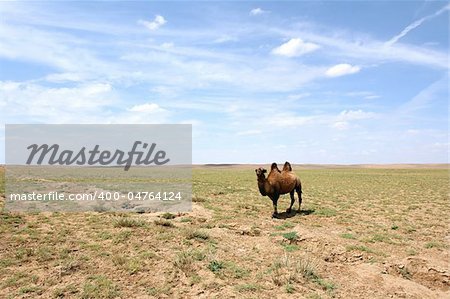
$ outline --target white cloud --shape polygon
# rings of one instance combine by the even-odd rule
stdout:
[[[359,35],[355,32],[344,34],[331,28],[325,33],[318,33],[314,28],[315,24],[307,24],[306,29],[305,26],[297,25],[291,29],[277,28],[271,30],[284,36],[294,35],[301,36],[311,42],[319,44],[328,51],[323,51],[325,54],[342,59],[343,57],[348,58],[362,60],[364,64],[394,62],[402,62],[414,65],[420,65],[440,69],[449,69],[448,56],[446,52],[423,47],[398,43],[388,46],[386,42],[369,38],[365,35]]]
[[[293,101],[308,97],[312,94],[309,93],[301,93],[297,94],[294,94],[288,95],[287,99],[289,100],[293,100]]]
[[[108,83],[96,83],[82,84],[72,87],[48,87],[33,83],[22,82],[0,81],[0,107],[9,113],[0,115],[0,123],[15,123],[19,122],[38,123],[117,123],[168,123],[170,112],[152,103],[136,105],[129,109],[123,108],[126,104],[119,99],[113,87]]]
[[[426,47],[432,47],[439,46],[440,44],[439,42],[431,41],[429,42],[425,42],[421,45],[423,46]]]
[[[194,127],[195,126],[199,126],[203,124],[203,122],[197,119],[186,119],[188,120],[183,120],[177,123],[182,124],[190,124]]]
[[[337,77],[345,75],[353,74],[359,72],[361,68],[358,66],[353,66],[349,64],[338,64],[329,68],[326,72],[326,76],[331,77]]]
[[[145,26],[147,28],[152,31],[156,30],[162,26],[167,23],[167,22],[164,17],[160,15],[156,15],[153,21],[151,21],[139,20],[138,23]]]
[[[178,95],[176,87],[172,87],[161,85],[163,86],[156,86],[150,89],[150,91],[164,98],[172,98]]]
[[[340,113],[340,114],[332,118],[331,119],[331,127],[338,130],[347,130],[351,128],[351,121],[355,121],[367,119],[372,119],[376,117],[377,116],[375,113],[371,112],[366,112],[362,110],[358,109],[360,110],[345,110],[341,112]]]
[[[112,90],[112,86],[110,84],[106,83],[98,83],[94,84],[90,84],[84,87],[85,94],[88,95],[93,95],[97,94],[106,93]]]
[[[45,78],[48,82],[60,83],[67,82],[81,82],[85,80],[85,76],[83,74],[79,73],[73,73],[67,72],[65,73],[56,73],[47,75]]]
[[[289,112],[281,113],[277,113],[266,122],[271,126],[282,127],[299,127],[307,125],[322,126],[330,126],[339,130],[343,130],[347,129],[351,127],[351,122],[374,118],[378,115],[372,112],[368,112],[358,109],[360,110],[344,110],[337,114],[319,114],[308,116],[300,116],[293,114],[289,114]]]
[[[128,65],[136,65],[142,70],[140,80],[157,85],[176,85],[178,90],[188,90],[194,88],[214,88],[219,83],[241,88],[242,90],[273,91],[285,91],[289,92],[317,79],[322,77],[326,69],[322,66],[306,65],[297,61],[282,61],[268,57],[251,57],[235,54],[231,55],[225,51],[218,50],[214,54],[207,51],[199,52],[192,48],[182,48],[176,47],[163,50],[159,47],[153,51],[149,51],[147,46],[143,52],[132,52],[121,57],[121,61],[126,61]],[[147,69],[158,69],[158,72],[148,72]]]
[[[266,11],[260,8],[255,8],[251,10],[250,13],[251,16],[262,15],[260,14],[268,13],[268,11]]]
[[[240,136],[257,135],[263,133],[259,130],[245,130],[247,131],[243,131],[237,132],[236,136],[237,135]]]
[[[278,150],[287,148],[287,146],[283,144],[278,144],[280,145],[276,145],[272,148],[277,149],[278,149]]]
[[[63,71],[73,73],[84,72],[92,74],[100,73],[103,74],[110,74],[114,72],[114,67],[110,64],[98,58],[91,49],[81,47],[84,42],[79,38],[66,33],[47,31],[32,27],[18,25],[13,26],[5,22],[1,24],[0,29],[0,56],[12,60],[31,62],[35,62],[53,67]]]
[[[338,117],[339,120],[345,121],[354,120],[358,120],[374,118],[376,115],[375,113],[371,112],[366,112],[362,110],[358,109],[360,110],[345,110],[340,113]]]
[[[267,121],[271,125],[282,127],[293,127],[306,125],[314,122],[318,121],[318,117],[316,116],[305,116],[287,115],[277,114],[279,115],[274,115],[272,118]]]
[[[345,130],[349,128],[349,123],[345,121],[338,121],[334,123],[333,122],[332,127],[338,130]]]
[[[408,129],[406,132],[406,134],[410,135],[414,135],[415,136],[420,134],[421,132],[421,130],[413,129]]]
[[[351,92],[348,92],[345,94],[346,96],[363,98],[364,99],[368,99],[368,100],[380,98],[380,96],[372,92],[368,91],[355,91]]]
[[[321,47],[317,44],[306,42],[299,38],[292,38],[287,42],[277,47],[272,50],[272,53],[277,55],[289,57],[295,57],[303,55],[314,51],[320,48]]]
[[[0,81],[0,92],[6,92],[13,91],[19,88],[21,84],[20,82],[10,81]],[[2,102],[1,100],[0,102]]]
[[[161,112],[165,110],[166,109],[161,108],[158,104],[154,103],[144,103],[146,104],[136,105],[128,109],[128,111],[133,112],[141,112],[150,113]]]
[[[237,38],[229,35],[224,34],[226,35],[219,36],[221,37],[215,39],[214,42],[215,43],[219,43],[234,42],[238,40]]]
[[[108,108],[117,104],[117,99],[112,86],[108,83],[97,83],[83,84],[73,87],[53,87],[51,88],[33,83],[0,82],[0,106],[3,106],[7,114],[2,115],[1,119],[2,123],[14,122],[20,119],[29,122],[68,123],[83,123],[90,122],[94,123],[103,122],[106,118],[105,112]]]
[[[174,47],[174,43],[170,42],[166,42],[161,44],[161,48],[166,49],[170,49]]]
[[[355,97],[363,97],[371,95],[373,95],[373,92],[367,91],[352,91],[345,93],[346,96]]]
[[[406,35],[412,30],[418,27],[423,23],[426,21],[436,17],[448,10],[450,10],[450,4],[448,4],[433,14],[424,17],[418,20],[417,20],[406,27],[397,35],[393,37],[388,41],[386,43],[387,46],[391,46],[399,40]]]
[[[448,75],[446,75],[431,84],[422,90],[417,94],[409,101],[403,104],[396,113],[399,113],[403,115],[413,115],[421,110],[429,108],[434,102],[438,102],[448,98],[448,85],[449,79]]]

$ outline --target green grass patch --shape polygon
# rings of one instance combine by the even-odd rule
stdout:
[[[332,217],[337,215],[337,211],[335,209],[329,208],[317,208],[319,209],[315,209],[314,214],[319,216],[326,217]]]
[[[256,292],[262,289],[262,286],[259,285],[254,283],[245,283],[247,284],[243,284],[236,286],[236,290],[239,292]]]
[[[175,227],[175,226],[171,221],[164,219],[158,219],[154,221],[155,224],[160,226],[167,227]]]
[[[59,287],[54,290],[53,293],[53,297],[56,298],[64,298],[69,297],[69,298],[73,297],[73,295],[78,293],[79,291],[77,288],[74,284],[70,284],[68,285],[63,287]]]
[[[386,256],[386,254],[382,252],[375,250],[363,245],[348,245],[350,246],[346,246],[346,251],[358,251],[365,252],[381,256]]]
[[[25,223],[25,221],[21,215],[13,214],[6,212],[1,212],[0,215],[0,223],[2,224],[6,224],[11,225],[16,227],[20,225]]]
[[[81,299],[108,299],[115,298],[120,296],[120,292],[118,287],[110,280],[106,277],[102,275],[95,275],[87,278],[87,279],[83,287],[83,291],[81,295]]]
[[[345,239],[357,239],[356,236],[352,235],[354,234],[348,233],[342,233],[344,234],[340,234],[340,238],[341,237]]]
[[[199,203],[201,203],[206,202],[206,198],[205,197],[193,196],[192,197],[192,202]]]
[[[424,247],[428,249],[435,248],[441,249],[446,248],[446,247],[447,246],[442,243],[436,241],[432,241],[427,243],[426,243]]]
[[[283,223],[283,224],[275,226],[274,228],[277,230],[283,230],[290,229],[296,226],[297,225],[291,222],[287,221]]]
[[[245,277],[249,275],[249,271],[239,266],[232,262],[227,262],[224,267],[226,270],[225,276],[230,277],[236,279],[240,279]]]
[[[37,248],[37,250],[35,251],[35,255],[38,261],[42,262],[46,262],[54,259],[55,257],[55,252],[56,248],[48,246],[44,246]]]
[[[220,272],[223,268],[224,270],[225,264],[223,262],[215,260],[212,260],[208,265],[208,269],[214,273],[216,274]]]
[[[142,227],[146,225],[146,223],[144,220],[132,218],[130,217],[117,217],[113,222],[113,226],[116,227],[126,227],[130,228],[137,227]]]
[[[26,294],[30,294],[41,295],[43,292],[43,288],[38,286],[24,286],[19,289],[19,294],[23,295]]]
[[[193,270],[193,263],[196,261],[202,261],[206,256],[202,251],[190,249],[188,250],[177,253],[173,263],[176,268],[178,268],[184,272],[192,272]]]
[[[289,283],[286,283],[285,288],[286,293],[291,294],[293,294],[295,292],[295,288],[293,284],[291,282],[287,282]]]
[[[283,246],[285,251],[287,252],[291,252],[299,250],[301,248],[297,245],[293,244],[286,244],[284,245]]]
[[[112,260],[113,264],[120,269],[125,271],[130,275],[132,275],[138,272],[142,269],[143,261],[142,263],[138,257],[127,257],[120,255],[113,255]]]
[[[331,292],[335,290],[336,288],[335,284],[332,282],[328,280],[326,280],[322,278],[317,278],[313,280],[316,284],[317,284],[323,289],[328,292]]]
[[[297,241],[298,239],[298,237],[297,232],[293,231],[292,232],[284,233],[282,235],[285,239],[291,242]]]
[[[128,240],[132,235],[132,231],[130,230],[123,230],[125,231],[121,231],[114,236],[113,237],[113,244],[119,244],[124,242]]]
[[[7,258],[2,258],[4,259],[0,259],[0,267],[3,268],[9,267],[10,266],[15,264],[13,263],[15,263],[13,259]]]
[[[111,232],[107,231],[102,231],[98,233],[97,236],[99,239],[104,240],[112,239],[113,235]]]
[[[2,283],[2,287],[16,287],[30,283],[36,284],[35,283],[37,282],[38,278],[38,277],[34,275],[30,275],[29,273],[21,271],[18,272],[14,273],[13,273]]]
[[[176,215],[175,215],[171,213],[167,212],[163,214],[159,217],[166,219],[172,219],[176,218]]]
[[[210,238],[209,234],[206,231],[202,230],[189,230],[187,234],[187,239],[195,239],[203,241],[209,240]]]
[[[368,242],[372,243],[381,242],[388,243],[388,244],[392,243],[392,241],[390,237],[388,235],[384,234],[374,234],[373,236],[365,240]]]

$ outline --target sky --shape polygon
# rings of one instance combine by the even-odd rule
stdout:
[[[181,1],[96,2],[88,1],[58,2],[9,1],[0,3],[0,142],[4,144],[4,124],[111,124],[193,124],[193,163],[294,163],[345,164],[393,163],[448,163],[449,39],[449,4],[445,1],[275,1],[208,1],[193,2]],[[0,163],[4,163],[4,145],[0,149]]]

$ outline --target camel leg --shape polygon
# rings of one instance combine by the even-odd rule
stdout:
[[[299,206],[298,210],[299,212],[301,211],[302,197],[302,189],[300,185],[297,190],[297,192],[299,199]]]
[[[293,204],[294,204],[295,200],[294,194],[295,190],[292,190],[290,193],[291,202],[290,206],[286,211],[287,213],[291,213]]]
[[[277,203],[279,196],[274,196],[272,199],[274,211],[272,215],[272,218],[278,218]]]

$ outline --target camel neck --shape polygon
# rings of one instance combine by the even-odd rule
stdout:
[[[269,184],[266,178],[262,179],[259,179],[258,177],[258,187],[260,192],[262,196],[266,196],[268,190]]]

